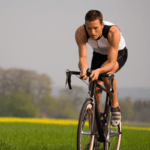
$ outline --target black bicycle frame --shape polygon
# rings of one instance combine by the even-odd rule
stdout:
[[[99,112],[98,111],[97,102],[95,98],[95,87],[97,86],[97,82],[95,81],[94,81],[91,83],[90,96],[93,106],[93,111],[96,113],[92,113],[96,115],[94,116],[93,117],[92,130],[91,134],[94,135],[95,133],[94,127],[95,125],[95,121],[96,119],[97,129],[98,127],[99,141],[101,142],[105,142],[106,140],[107,135],[108,131],[107,128],[109,117],[107,114],[107,112],[108,112],[110,108],[107,106],[110,106],[110,98],[108,94],[107,92],[107,94],[105,108],[105,112],[103,113],[107,115],[102,119],[104,120],[106,125],[103,125],[102,121],[101,121]],[[95,116],[95,120],[94,118]]]

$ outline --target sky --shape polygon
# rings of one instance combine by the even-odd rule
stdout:
[[[75,32],[79,26],[83,25],[85,15],[90,9],[100,10],[102,13],[105,21],[109,21],[117,25],[120,29],[122,34],[125,39],[128,50],[128,59],[125,65],[115,76],[117,80],[118,87],[135,87],[150,88],[150,71],[149,67],[150,61],[150,51],[149,47],[150,43],[150,21],[149,17],[150,11],[150,0],[127,0],[123,1],[117,0],[0,0],[0,67],[5,69],[12,68],[21,68],[36,71],[41,74],[44,73],[51,77],[54,86],[65,86],[65,81],[66,77],[65,72],[67,69],[75,71],[78,71],[78,64],[79,58],[78,51],[78,47],[75,40]],[[90,68],[93,49],[88,44],[88,55],[87,59]],[[72,77],[72,84],[81,86],[85,84],[76,77]]]

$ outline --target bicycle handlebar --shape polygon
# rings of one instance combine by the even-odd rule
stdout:
[[[70,71],[68,68],[66,71],[66,86],[68,82],[69,89],[71,90],[72,89],[71,84],[71,76],[72,74],[76,75],[80,75],[80,72],[74,71]]]
[[[71,76],[72,74],[76,75],[80,75],[80,72],[78,71],[70,71],[68,68],[66,71],[66,86],[68,82],[69,89],[71,90],[72,89],[71,82]],[[100,77],[109,77],[110,85],[110,91],[113,93],[114,92],[113,87],[113,83],[114,75],[112,74],[100,74]],[[87,76],[90,77],[91,73],[91,70],[90,72],[88,68],[87,72]],[[101,86],[98,84],[97,84],[99,88],[101,88],[105,91],[107,90],[105,89]]]

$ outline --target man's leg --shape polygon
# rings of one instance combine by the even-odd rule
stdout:
[[[101,110],[100,109],[100,103],[101,99],[102,91],[100,88],[96,87],[95,90],[95,95],[98,109],[99,114]],[[99,81],[98,79],[97,83],[103,86],[104,84],[104,82],[103,81]],[[89,83],[89,88],[91,84],[91,80]]]
[[[111,107],[111,124],[112,126],[116,126],[120,123],[121,119],[121,110],[118,102],[117,95],[117,82],[115,78],[114,77],[113,85],[114,93],[110,92],[110,82],[108,77],[104,77],[101,79],[103,79],[105,87],[106,87],[106,89],[110,96],[112,100]],[[114,69],[109,72],[106,73],[108,74],[113,74],[117,71],[119,67],[118,62],[116,62],[116,64],[114,68]],[[109,63],[107,61],[102,65],[106,65],[104,64]]]
[[[114,93],[110,92],[110,82],[108,77],[102,77],[103,81],[104,81],[104,85],[106,88],[106,89],[110,96],[112,100],[112,105],[110,106],[114,107],[118,107],[119,105],[117,97],[117,82],[114,76],[113,85]],[[117,71],[119,67],[118,62],[116,62],[116,64],[114,68],[112,68],[114,69],[110,71],[106,74],[113,74]],[[106,61],[103,65],[107,64],[109,62]]]
[[[102,94],[102,90],[100,88],[96,87],[95,90],[95,95],[97,103],[98,110],[99,114],[102,110],[100,110],[100,103]],[[104,82],[103,81],[99,81],[98,79],[97,83],[103,86],[104,84]]]
[[[109,94],[112,100],[111,106],[114,107],[118,107],[119,105],[117,97],[117,82],[114,76],[113,85],[114,92],[113,94],[110,90],[110,82],[108,77],[103,77],[104,84],[107,90],[107,91]]]

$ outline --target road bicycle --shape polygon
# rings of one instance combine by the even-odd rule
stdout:
[[[88,95],[85,100],[82,107],[79,118],[77,134],[77,150],[119,150],[120,146],[122,130],[122,122],[120,122],[118,126],[113,127],[111,124],[111,99],[104,86],[99,85],[96,81],[92,81],[88,93]],[[96,86],[100,88],[101,90],[106,92],[106,98],[105,102],[104,111],[99,113],[98,111],[97,104],[95,96],[95,88]],[[80,75],[80,72],[67,70],[66,73],[66,84],[68,84],[69,88],[72,89],[71,84],[71,75]],[[104,77],[108,77],[110,82],[110,91],[113,92],[113,83],[114,75],[112,74],[102,74],[99,76]],[[89,77],[91,73],[88,69],[87,74],[88,78]]]

